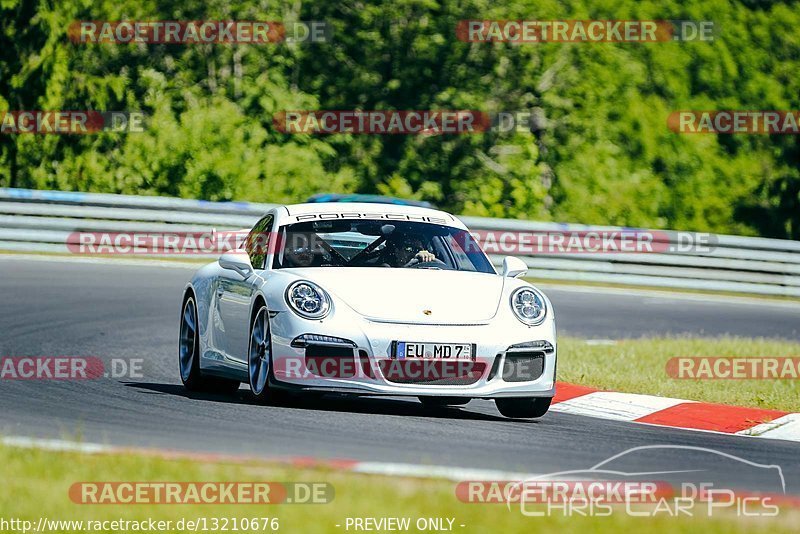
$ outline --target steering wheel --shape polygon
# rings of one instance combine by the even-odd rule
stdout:
[[[420,262],[412,263],[407,267],[412,268],[435,268],[449,270],[453,270],[446,263],[438,259],[433,259],[435,260],[424,262]]]

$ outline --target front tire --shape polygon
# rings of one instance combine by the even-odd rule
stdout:
[[[549,409],[552,399],[548,397],[542,398],[501,398],[495,399],[496,406],[501,414],[507,417],[519,419],[524,418],[538,418],[544,416]]]
[[[472,398],[456,397],[445,397],[423,396],[418,397],[418,398],[422,404],[426,407],[432,408],[448,406],[459,406],[466,405]]]
[[[199,355],[200,349],[198,329],[198,313],[194,297],[191,293],[185,298],[182,312],[179,341],[179,368],[182,382],[189,391],[233,394],[238,390],[240,383],[237,381],[214,377],[204,376],[199,366]]]
[[[248,372],[250,389],[255,399],[261,403],[284,403],[287,399],[287,395],[283,392],[270,387],[270,382],[272,375],[272,348],[268,309],[263,303],[259,303],[253,315],[250,331],[250,339],[248,353]]]

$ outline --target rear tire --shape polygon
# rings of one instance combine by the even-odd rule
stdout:
[[[549,409],[552,399],[549,397],[541,397],[539,398],[501,398],[495,399],[496,406],[501,414],[510,418],[538,418],[544,416]]]
[[[471,398],[457,397],[443,397],[423,396],[417,397],[425,407],[431,407],[458,406],[465,405],[470,402]]]
[[[184,300],[180,329],[179,346],[179,368],[182,382],[189,391],[234,394],[239,388],[240,382],[232,380],[208,376],[204,376],[199,366],[199,354],[198,315],[194,295],[190,293]]]

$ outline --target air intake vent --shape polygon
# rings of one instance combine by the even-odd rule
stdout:
[[[537,379],[543,374],[545,357],[544,352],[523,352],[510,352],[506,354],[502,375],[503,380],[507,382],[522,382],[533,381]]]
[[[309,344],[305,350],[305,364],[308,370],[314,375],[327,378],[351,378],[355,376],[357,372],[356,362],[353,349],[342,346],[321,345]]]

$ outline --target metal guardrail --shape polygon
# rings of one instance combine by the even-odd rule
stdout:
[[[795,241],[722,235],[712,235],[713,247],[706,250],[679,250],[675,246],[661,252],[643,253],[573,253],[523,254],[515,251],[530,267],[529,276],[539,279],[620,284],[800,297],[800,242]],[[0,250],[59,253],[71,252],[66,243],[78,232],[205,232],[213,228],[219,231],[241,230],[249,227],[274,204],[239,202],[215,202],[159,197],[0,188]],[[544,233],[548,232],[629,231],[633,229],[472,217],[461,217],[472,231]],[[662,244],[675,245],[686,235],[672,231],[656,232]],[[501,265],[503,256],[488,252],[494,264]]]

